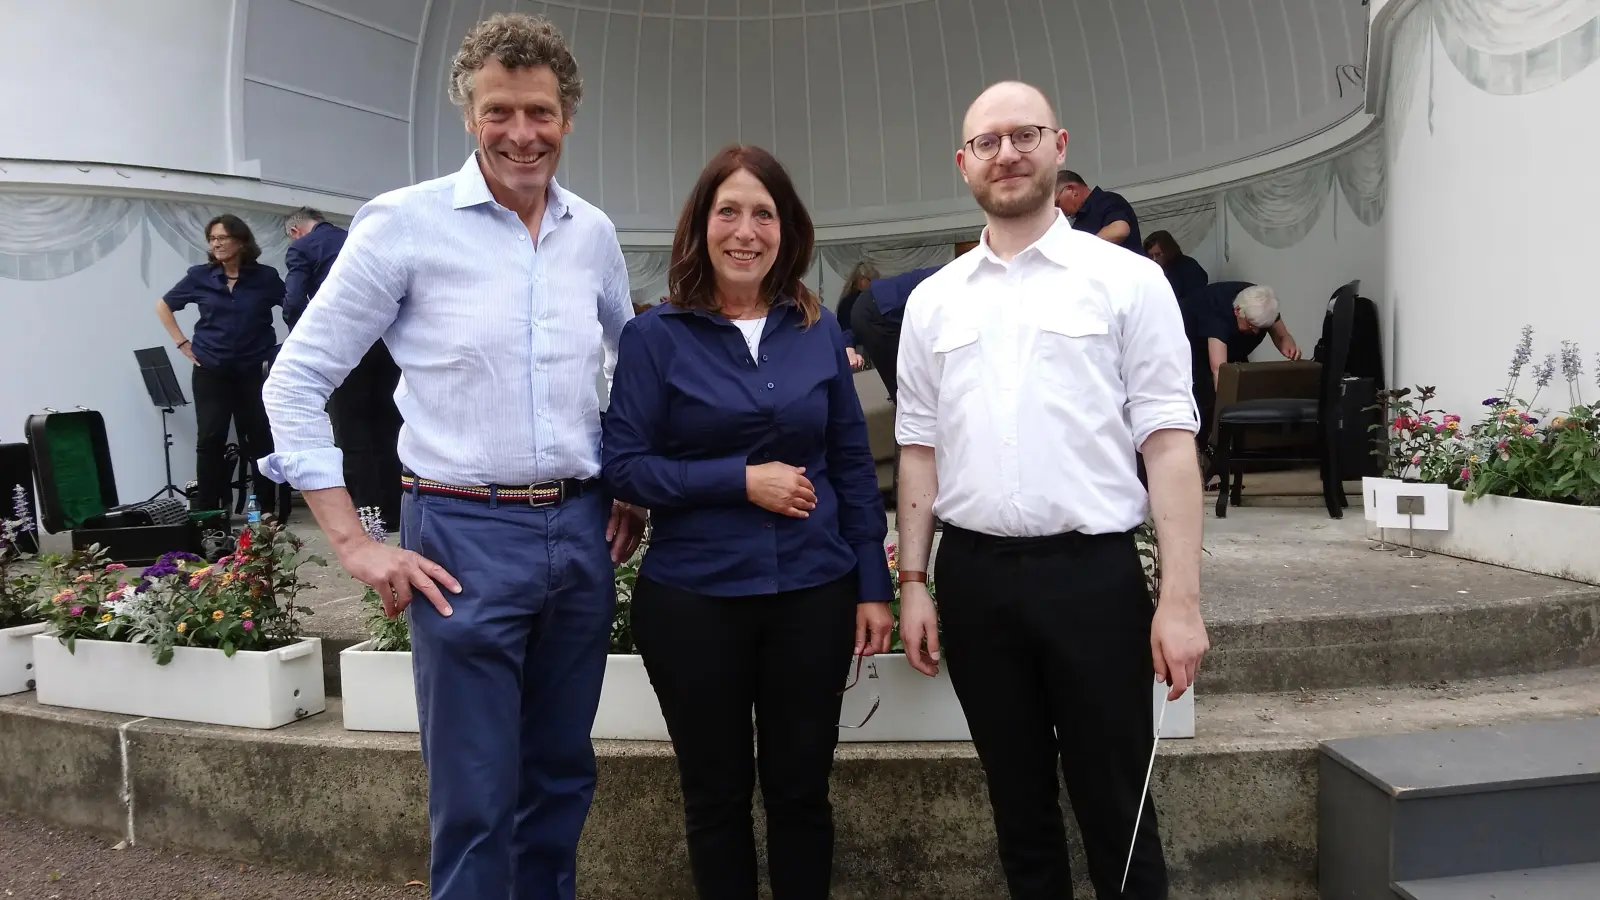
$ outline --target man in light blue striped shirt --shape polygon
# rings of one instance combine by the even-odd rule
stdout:
[[[599,375],[609,375],[619,333],[632,312],[626,270],[614,226],[601,211],[559,186],[553,177],[581,90],[577,67],[560,35],[542,18],[496,15],[472,28],[454,60],[449,90],[478,146],[458,173],[378,196],[356,215],[342,253],[281,351],[263,393],[278,451],[262,460],[263,471],[300,489],[346,570],[382,594],[387,614],[406,613],[410,625],[422,747],[429,780],[432,897],[441,900],[517,897],[573,899],[577,847],[592,796],[596,766],[589,735],[599,700],[615,600],[613,566],[630,557],[642,533],[643,515],[604,496],[599,487]],[[330,393],[381,336],[403,373],[395,398],[405,422],[398,450],[405,469],[400,549],[367,538],[343,483],[341,460],[324,407]]]

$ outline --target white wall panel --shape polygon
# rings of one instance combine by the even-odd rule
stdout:
[[[245,143],[262,162],[261,177],[266,180],[366,198],[406,184],[409,178],[405,149],[410,127],[405,122],[260,84],[247,82],[244,91]]]
[[[230,173],[233,168],[228,152],[228,81],[233,3],[216,0],[143,0],[139,3],[107,3],[102,0],[3,0],[0,4],[0,104],[5,124],[0,129],[0,157],[116,163],[210,173]]]

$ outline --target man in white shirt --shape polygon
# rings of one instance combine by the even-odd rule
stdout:
[[[950,675],[985,770],[1004,871],[1014,900],[1071,897],[1071,881],[1056,771],[1059,762],[1086,847],[1090,878],[1100,898],[1166,898],[1167,880],[1153,803],[1145,804],[1126,895],[1119,890],[1153,739],[1151,700],[1154,679],[1164,679],[1174,700],[1189,688],[1208,642],[1198,606],[1202,495],[1193,439],[1199,424],[1191,393],[1190,355],[1178,306],[1158,264],[1071,227],[1053,203],[1055,170],[1064,162],[1067,140],[1046,97],[1031,86],[1007,81],[985,91],[968,110],[956,162],[987,218],[980,244],[919,285],[908,301],[900,344],[896,430],[901,449],[898,510],[902,635],[912,666],[936,675],[941,643],[949,652]],[[1133,537],[1149,511],[1153,517],[1163,568],[1159,598],[1150,598]],[[938,620],[925,581],[935,515],[945,524],[938,559]],[[1137,475],[1139,452],[1148,467],[1148,493]]]
[[[459,172],[379,196],[359,210],[339,258],[278,356],[263,394],[277,443],[262,470],[300,489],[345,569],[381,594],[386,613],[408,615],[429,799],[432,899],[574,898],[576,847],[591,803],[596,771],[590,731],[597,710],[615,602],[614,566],[630,557],[642,531],[643,517],[600,491],[598,380],[632,311],[626,269],[613,225],[602,212],[558,185],[553,176],[582,91],[577,67],[560,34],[543,19],[497,14],[472,28],[454,59],[449,88],[477,145]],[[324,406],[329,395],[380,337],[402,372],[395,402],[404,419],[398,453],[404,465],[400,549],[367,538],[352,505]]]

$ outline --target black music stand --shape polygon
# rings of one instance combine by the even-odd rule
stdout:
[[[168,426],[167,416],[173,413],[176,407],[188,405],[183,393],[165,346],[134,350],[148,392],[154,405],[162,410],[166,480],[165,486],[157,491],[150,499],[166,494],[170,497],[183,496],[183,492],[173,483],[170,451],[173,445],[173,436]]]

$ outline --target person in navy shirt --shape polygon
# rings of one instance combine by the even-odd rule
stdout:
[[[329,401],[330,418],[337,446],[343,453],[343,468],[346,485],[356,508],[377,508],[390,532],[399,530],[402,467],[398,454],[398,443],[403,421],[394,398],[401,372],[382,339],[375,341],[359,363],[333,391]],[[347,230],[326,221],[320,211],[304,206],[288,215],[284,229],[292,242],[286,253],[287,276],[284,317],[291,330],[330,272],[348,236]]]
[[[1073,229],[1087,232],[1139,254],[1144,253],[1137,216],[1129,202],[1121,195],[1098,187],[1090,188],[1081,176],[1070,170],[1059,170],[1056,179],[1056,206],[1069,217]]]
[[[867,358],[877,370],[893,402],[897,392],[897,358],[901,325],[907,300],[915,287],[943,266],[942,264],[918,269],[892,276],[873,279],[857,300],[852,309],[854,339],[865,349]]]
[[[683,210],[673,244],[669,301],[632,319],[622,330],[602,441],[603,479],[617,499],[650,509],[651,534],[631,600],[633,635],[671,733],[680,773],[690,862],[699,898],[752,897],[758,892],[751,805],[757,765],[768,823],[770,881],[791,900],[823,900],[829,893],[833,837],[828,785],[851,658],[886,652],[894,625],[888,602],[894,598],[884,546],[888,526],[840,323],[801,282],[812,257],[813,225],[782,165],[761,148],[734,145],[708,162]],[[753,709],[758,761],[751,758]]]
[[[1147,255],[1161,266],[1181,305],[1185,298],[1204,290],[1209,283],[1209,275],[1202,265],[1194,258],[1183,253],[1175,239],[1168,230],[1159,230],[1144,238],[1144,248]]]
[[[194,364],[191,379],[197,424],[196,461],[198,495],[191,504],[196,509],[228,508],[231,495],[229,464],[225,453],[230,423],[236,427],[243,454],[254,461],[271,454],[273,446],[261,393],[266,367],[278,343],[271,309],[284,303],[285,285],[275,268],[258,262],[261,251],[251,229],[239,217],[226,213],[207,223],[208,262],[190,267],[184,277],[156,302],[157,315],[178,348]],[[276,514],[274,483],[253,467],[256,496],[263,515]],[[200,308],[192,339],[185,336],[172,313],[193,304]]]

